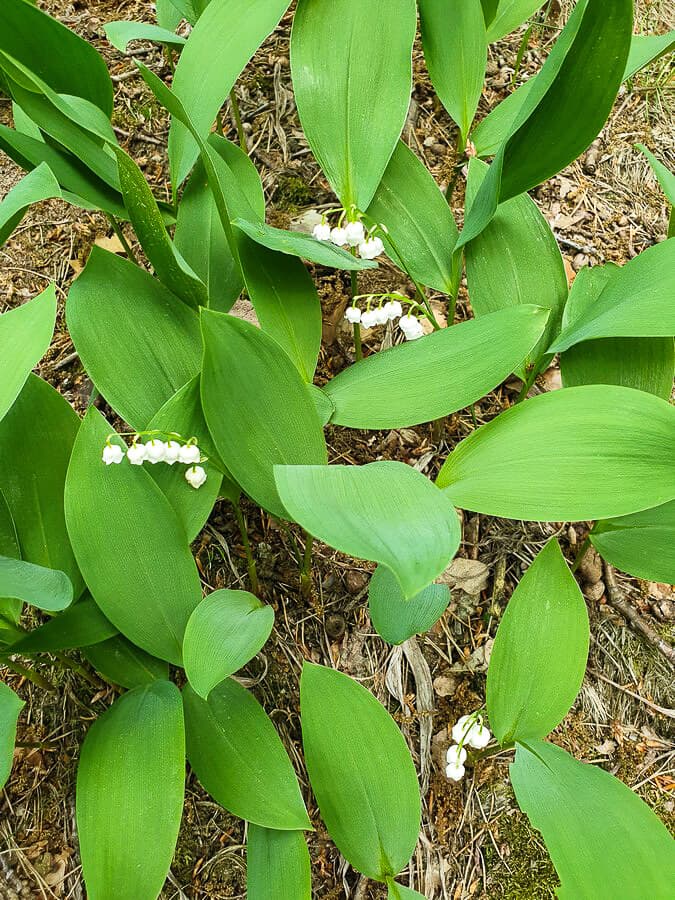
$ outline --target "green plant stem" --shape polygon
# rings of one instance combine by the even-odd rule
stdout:
[[[172,48],[169,46],[165,46],[165,53],[168,65],[172,74],[175,74],[175,65]]]
[[[84,679],[91,685],[95,687],[99,687],[99,683],[92,677],[85,667],[62,652],[55,652],[54,650],[53,654],[56,660],[64,667],[71,670]]]
[[[301,594],[305,599],[311,595],[312,585],[311,569],[313,545],[314,539],[308,532],[305,532],[305,548],[302,561],[300,577],[301,587]]]
[[[488,748],[477,753],[472,753],[470,757],[469,762],[473,765],[479,761],[499,754],[502,752],[514,749],[516,743],[512,742],[508,742],[493,748]]]
[[[416,289],[415,300],[423,305],[426,311],[426,316],[431,323],[435,331],[441,330],[441,327],[437,320],[429,302],[425,292],[421,285],[414,281]]]
[[[361,338],[361,331],[359,323],[353,323],[353,330],[356,360],[359,361],[363,359],[362,343]],[[351,296],[352,302],[358,294],[358,276],[356,271],[351,271],[350,275],[351,289]]]
[[[531,24],[526,31],[519,46],[514,67],[514,71],[511,80],[511,86],[513,87],[519,72],[521,64],[534,28],[534,24]]]
[[[235,516],[239,529],[246,556],[250,587],[253,594],[258,595],[259,591],[259,583],[256,564],[254,559],[243,513],[238,503],[234,505]]]
[[[24,666],[17,662],[5,658],[0,660],[0,665],[4,666],[19,675],[25,678],[37,686],[45,690],[52,692],[56,692],[56,687],[48,680],[33,669]]]
[[[539,372],[538,366],[535,365],[530,373],[527,377],[519,394],[515,402],[517,404],[525,400],[529,391],[535,382]]]
[[[446,200],[450,205],[459,176],[463,164],[461,160],[465,152],[466,146],[465,140],[460,130],[458,129],[455,152],[455,171],[446,189],[445,194]]]
[[[131,246],[124,235],[121,225],[112,214],[106,214],[109,220],[115,234],[118,238],[123,247],[128,258],[138,266],[139,262]]]
[[[591,538],[589,534],[585,539],[581,545],[580,549],[576,555],[571,571],[574,573],[576,573],[587,552],[591,545]]]
[[[240,109],[238,101],[234,87],[233,87],[229,95],[233,114],[235,121],[240,147],[244,153],[248,154],[248,147],[242,121]]]

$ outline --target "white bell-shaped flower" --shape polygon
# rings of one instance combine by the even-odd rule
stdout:
[[[102,460],[106,465],[117,464],[121,463],[125,454],[121,447],[115,444],[106,444],[103,450],[102,456]]]
[[[391,301],[390,299],[383,307],[386,312],[389,319],[393,321],[394,319],[399,318],[403,315],[403,311],[401,303],[397,300]]]
[[[382,241],[379,237],[372,237],[367,239],[359,245],[359,254],[363,259],[372,260],[381,255],[384,251],[384,245]]]
[[[170,465],[172,465],[178,461],[181,448],[181,446],[177,441],[170,440],[166,443],[165,450],[164,461]]]
[[[365,241],[365,229],[363,223],[359,221],[348,222],[345,227],[345,234],[347,243],[352,247],[357,247]]]
[[[181,463],[188,464],[194,464],[199,462],[201,458],[201,452],[196,444],[189,444],[181,447],[180,449],[178,458]]]
[[[346,246],[348,242],[347,239],[346,229],[339,227],[335,227],[331,230],[330,237],[331,242],[335,245],[342,247]]]
[[[446,774],[447,778],[457,782],[463,778],[465,774],[465,767],[460,763],[456,764],[452,763],[447,765],[446,770]]]
[[[446,761],[448,765],[463,765],[467,758],[467,752],[464,748],[457,745],[453,745],[448,748],[446,755]]]
[[[491,734],[488,728],[483,724],[482,717],[473,715],[468,715],[460,718],[452,729],[452,737],[454,741],[474,748],[480,750],[485,748],[489,743],[491,739]]]
[[[376,318],[376,325],[382,325],[386,324],[389,320],[389,316],[384,307],[378,307],[374,310]]]
[[[142,465],[147,458],[147,453],[145,445],[141,443],[134,442],[127,451],[127,459],[131,465]]]
[[[367,310],[362,313],[361,319],[361,323],[365,328],[369,328],[374,327],[377,323],[377,314],[375,310]]]
[[[315,238],[320,241],[331,241],[331,228],[329,224],[325,222],[322,222],[314,226],[312,233]]]
[[[410,315],[400,317],[399,325],[407,341],[416,340],[424,335],[424,330],[420,321],[417,317]]]
[[[146,458],[150,463],[155,464],[163,462],[165,458],[166,446],[165,442],[157,439],[153,439],[144,445],[146,452]]]
[[[345,319],[352,324],[356,324],[361,322],[362,316],[361,311],[359,308],[352,306],[348,306],[345,311]]]
[[[186,480],[194,489],[198,489],[204,484],[207,479],[207,475],[205,469],[197,464],[187,469],[185,475]]]

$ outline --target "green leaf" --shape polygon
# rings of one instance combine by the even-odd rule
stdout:
[[[462,143],[464,147],[476,112],[483,86],[487,61],[487,41],[484,15],[480,0],[419,0],[422,39],[424,54],[432,83],[441,102],[459,128]]]
[[[489,515],[543,521],[583,521],[625,515],[675,499],[675,470],[671,464],[675,451],[675,408],[655,396],[620,386],[583,386],[546,393],[509,409],[462,441],[453,451],[439,473],[437,483],[457,506]]]
[[[329,4],[316,0],[300,0],[295,15],[291,40],[291,71],[298,113],[312,151],[344,208],[365,210],[369,206],[401,133],[409,106],[412,81],[412,49],[416,28],[416,9],[414,0],[371,0],[367,3],[355,3],[350,0],[334,0]]]
[[[460,545],[460,526],[454,507],[436,487],[419,472],[401,462],[381,461],[362,466],[324,466],[280,465],[275,467],[275,477],[281,500],[293,519],[313,535],[344,553],[383,564],[393,572],[401,587],[405,600],[412,598],[444,571]]]
[[[494,19],[499,5],[499,0],[481,0],[481,2],[483,9],[486,26],[490,25]]]
[[[55,326],[57,307],[55,288],[51,283],[46,290],[32,300],[0,316],[0,421],[12,406],[21,392],[32,370],[37,364],[49,347]]]
[[[407,601],[402,593],[400,585],[393,573],[384,566],[378,566],[370,579],[368,598],[371,620],[378,634],[387,642],[395,645],[402,644],[413,635],[426,632],[440,619],[450,603],[450,593],[447,585],[431,584]]]
[[[479,122],[471,136],[471,140],[474,145],[477,156],[481,158],[495,155],[509,135],[530,92],[536,84],[536,75],[524,83],[511,93],[488,113],[486,117]]]
[[[542,0],[499,0],[493,17],[490,22],[487,36],[490,43],[498,41],[516,29],[535,13],[542,5]]]
[[[180,665],[182,660],[182,642],[187,620],[202,598],[199,575],[189,548],[185,531],[169,502],[143,466],[132,466],[125,461],[118,465],[104,466],[100,454],[112,429],[93,406],[86,415],[74,446],[65,489],[66,521],[75,552],[91,594],[109,620],[125,635],[151,654]]]
[[[620,86],[630,44],[632,24],[632,0],[617,0],[609,6],[602,0],[579,0],[518,114],[470,210],[457,247],[464,246],[484,229],[495,214],[498,204],[524,193],[563,169],[592,143],[608,117]],[[585,92],[583,110],[579,110],[579,84],[583,84]]]
[[[235,218],[233,224],[253,241],[271,250],[310,260],[324,266],[353,271],[377,268],[377,262],[362,259],[329,242],[320,241],[309,235],[299,232],[293,232],[271,226],[262,221],[251,222],[241,218]]]
[[[104,31],[109,42],[122,53],[126,52],[129,43],[133,41],[150,41],[168,46],[180,50],[186,44],[186,39],[165,28],[158,26],[141,22],[116,20],[104,25]]]
[[[420,827],[420,799],[416,772],[407,744],[395,723],[381,704],[363,687],[347,676],[332,669],[304,663],[300,690],[303,743],[306,763],[312,787],[329,834],[344,857],[356,870],[379,881],[397,874],[408,862],[416,844]]]
[[[601,521],[596,524],[590,535],[593,545],[606,560],[624,572],[646,580],[670,584],[675,583],[675,500],[657,507],[627,516]]]
[[[649,248],[629,262],[613,275],[594,303],[588,305],[583,314],[575,318],[565,327],[549,349],[550,353],[561,352],[582,341],[602,337],[670,337],[675,335],[675,310],[672,299],[675,288],[675,242],[668,240]]]
[[[668,238],[675,237],[675,173],[672,172],[662,163],[642,144],[637,144],[636,146],[648,160],[671,207],[670,219],[668,233]]]
[[[82,96],[98,106],[109,118],[113,107],[113,87],[104,61],[93,46],[49,16],[22,0],[4,0],[0,17],[0,50],[19,60],[57,92]]]
[[[119,415],[134,428],[142,429],[166,402],[200,370],[201,342],[197,315],[155,279],[134,264],[94,246],[84,270],[70,289],[66,307],[68,329],[83,364],[97,388]]]
[[[128,689],[149,684],[157,680],[168,679],[169,673],[168,663],[148,654],[121,635],[117,635],[102,642],[82,648],[82,652],[94,669],[111,682]]]
[[[303,380],[311,384],[316,367],[322,337],[322,313],[318,294],[312,278],[300,260],[284,254],[270,250],[250,240],[244,233],[238,239],[239,256],[247,290],[263,330],[271,336],[286,352],[296,366]]]
[[[86,595],[78,602],[68,607],[64,612],[50,619],[12,645],[11,652],[27,655],[86,647],[106,640],[116,635],[118,631],[103,614],[90,596]]]
[[[202,317],[204,356],[201,386],[204,415],[218,452],[237,482],[256,502],[277,516],[287,516],[276,489],[272,468],[277,464],[325,464],[327,460],[325,440],[313,400],[293,363],[273,339],[251,324],[227,315],[204,311]]]
[[[69,460],[79,425],[78,417],[66,400],[48,384],[31,374],[15,403],[0,424],[0,487],[14,522],[23,559],[33,564],[64,572],[72,583],[75,598],[81,594],[84,586],[67,533],[64,512],[64,487]]]
[[[263,827],[281,830],[311,829],[293,767],[274,727],[257,700],[237,682],[229,677],[211,692],[208,701],[203,700],[187,685],[183,690],[188,759],[204,788],[227,810],[238,816]]]
[[[46,163],[41,163],[8,192],[0,203],[0,246],[5,243],[24,216],[32,204],[45,200],[61,196],[61,190],[53,174]]]
[[[640,338],[620,337],[589,340],[574,345],[560,355],[560,366],[564,386],[569,387],[585,384],[617,384],[649,392],[666,399],[670,399],[673,383],[673,372],[675,368],[675,346],[671,337]],[[612,279],[620,277],[623,270],[615,266],[606,265],[583,269],[578,273],[572,286],[563,316],[563,327],[573,326],[577,319],[592,319],[594,305]],[[614,294],[618,301],[619,291]]]
[[[192,0],[160,0],[156,0],[156,17],[159,27],[172,31],[176,29],[184,17],[193,25],[196,18]]]
[[[514,591],[498,628],[488,669],[487,698],[489,721],[496,738],[501,743],[545,737],[561,722],[574,702],[583,681],[589,649],[589,623],[584,598],[564,559],[557,540],[552,539],[536,557]]]
[[[582,898],[620,897],[624,900],[643,900],[647,897],[664,898],[670,896],[675,878],[675,856],[672,839],[666,828],[651,809],[626,785],[598,767],[578,762],[558,746],[538,741],[518,746],[515,762],[510,767],[511,778],[518,802],[535,828],[541,831],[562,884],[556,895],[563,900]]]
[[[7,685],[0,681],[0,790],[4,787],[9,777],[12,768],[15,743],[17,721],[21,710],[25,704]]]
[[[214,687],[226,678],[239,670],[257,654],[268,639],[274,624],[274,611],[249,592],[225,589],[214,591],[198,605],[188,621],[183,644],[184,667],[191,686],[198,695],[206,700]]]
[[[73,602],[73,587],[66,573],[56,570],[50,569],[21,560],[0,556],[0,596],[15,598],[44,610],[55,611],[63,610]]]
[[[675,46],[675,29],[661,35],[634,35],[631,42],[630,51],[623,78],[624,81],[628,80],[644,67],[661,56],[671,51]]]
[[[264,828],[250,823],[248,829],[247,856],[247,900],[311,900],[311,864],[304,835],[299,831],[281,831]]]
[[[180,464],[168,465],[149,465],[144,467],[168,499],[185,530],[188,542],[193,541],[205,525],[219,496],[224,476],[228,483],[226,492],[229,496],[236,487],[220,470],[223,466],[212,447],[211,440],[201,408],[199,376],[196,376],[167,401],[150,421],[144,430],[155,430],[182,435],[187,440],[195,436],[203,456],[208,457],[201,463],[207,475],[207,482],[196,490],[185,481],[186,467]]]
[[[212,0],[198,20],[181,54],[173,80],[173,91],[191,115],[194,125],[203,138],[207,137],[218,112],[245,66],[266,37],[274,30],[289,5],[289,0]],[[172,122],[169,138],[169,157],[174,188],[178,187],[188,174],[198,156],[198,147],[185,126],[175,118]]]
[[[22,558],[15,526],[9,507],[1,490],[0,492],[0,555],[16,559]],[[23,602],[14,598],[0,597],[0,628],[9,624],[18,626],[23,608]]]
[[[518,371],[522,374],[531,366],[538,363],[554,336],[559,332],[562,313],[568,294],[568,284],[562,255],[548,223],[534,201],[525,193],[500,205],[490,224],[466,247],[466,271],[468,292],[474,314],[479,317],[497,310],[534,302],[551,312],[543,335]],[[477,159],[471,159],[467,187],[467,206],[471,205],[488,170],[487,166]]]
[[[76,788],[76,814],[83,873],[89,896],[101,900],[135,900],[155,898],[159,895],[171,865],[182,813],[185,772],[185,739],[180,693],[169,681],[158,681],[150,685],[136,688],[120,698],[90,728],[81,749]]]
[[[399,141],[367,212],[369,218],[386,226],[388,235],[381,235],[388,255],[401,268],[408,272],[417,282],[448,294],[453,294],[458,275],[453,253],[458,236],[458,230],[451,210],[429,170],[403,142]]]
[[[477,320],[471,320],[433,333],[417,341],[403,344],[371,356],[350,366],[326,384],[323,390],[335,407],[331,422],[349,427],[375,429],[408,427],[437,419],[464,408],[484,396],[517,369],[537,343],[546,324],[548,312],[538,307],[521,305],[501,310]]]
[[[395,882],[391,879],[387,879],[388,893],[388,900],[424,900],[424,896],[416,891]]]
[[[122,192],[134,229],[145,252],[158,277],[171,291],[188,305],[194,307],[206,305],[208,301],[208,294],[205,286],[182,257],[169,236],[165,226],[161,212],[146,180],[136,163],[121,149],[115,148]]]

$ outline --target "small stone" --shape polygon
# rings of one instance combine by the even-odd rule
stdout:
[[[350,570],[345,576],[345,584],[349,593],[355,595],[364,590],[368,582],[366,575],[360,571]]]
[[[436,694],[440,697],[446,697],[454,695],[457,687],[457,680],[451,676],[438,676],[433,682],[433,687]]]

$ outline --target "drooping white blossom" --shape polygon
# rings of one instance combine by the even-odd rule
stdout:
[[[400,318],[399,325],[404,334],[405,338],[409,341],[420,338],[425,334],[420,320],[416,317],[409,314]]]
[[[448,765],[463,765],[467,758],[467,751],[458,745],[453,745],[448,748],[446,755],[446,761]]]
[[[201,453],[197,445],[193,444],[182,445],[179,451],[179,456],[178,458],[181,463],[191,465],[199,462],[201,458]]]
[[[376,318],[376,325],[384,325],[389,321],[389,317],[387,312],[382,305],[382,307],[378,307],[374,310]]]
[[[367,237],[358,247],[359,254],[363,259],[372,260],[381,255],[384,251],[384,245],[382,241],[379,237]]]
[[[195,465],[187,469],[185,475],[186,480],[194,489],[198,489],[204,484],[207,479],[207,474],[203,467]]]
[[[369,328],[373,327],[378,324],[377,319],[377,312],[374,310],[367,310],[362,313],[361,319],[361,323],[365,328]]]
[[[135,442],[127,449],[127,459],[131,465],[141,465],[147,460],[147,453],[145,445],[141,443]]]
[[[157,439],[152,439],[145,444],[146,456],[147,460],[152,464],[156,464],[164,461],[165,458],[166,446],[165,442]]]
[[[453,740],[465,746],[467,745],[479,750],[484,749],[489,743],[491,739],[491,734],[488,728],[483,723],[482,717],[475,714],[461,717],[452,729],[452,736]]]
[[[393,321],[394,319],[399,318],[403,315],[403,310],[400,302],[396,300],[391,300],[385,303],[383,308],[386,312],[389,319]]]
[[[117,464],[121,463],[124,457],[124,452],[120,446],[115,444],[106,444],[103,450],[102,456],[102,460],[106,465]]]
[[[341,227],[335,227],[331,230],[330,237],[331,242],[337,246],[343,247],[347,245],[348,242],[347,238],[346,229]]]
[[[165,446],[164,462],[172,465],[178,461],[181,448],[181,444],[173,440],[169,440]]]
[[[312,234],[318,241],[331,241],[331,226],[326,222],[322,222],[314,226]]]
[[[348,222],[344,228],[347,243],[352,247],[357,247],[365,241],[365,229],[363,223],[359,221],[355,221],[353,222]]]
[[[447,778],[455,781],[459,781],[465,776],[465,768],[463,764],[459,763],[451,763],[446,766],[446,774]]]
[[[347,321],[353,324],[360,323],[362,318],[361,310],[356,307],[352,306],[348,306],[345,311],[345,317]]]

